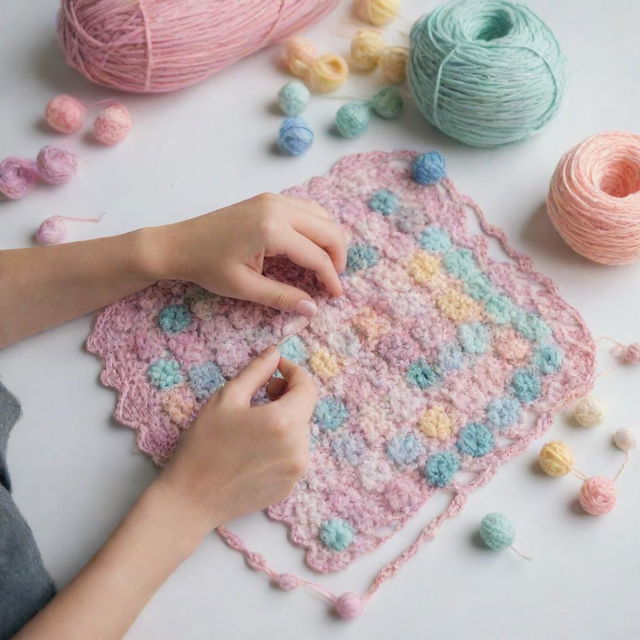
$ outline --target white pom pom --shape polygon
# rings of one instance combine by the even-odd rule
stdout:
[[[637,444],[637,439],[635,434],[631,429],[623,428],[616,431],[613,437],[615,445],[619,448],[625,451],[631,450],[635,448]]]
[[[588,396],[578,401],[574,408],[573,415],[576,421],[582,426],[590,428],[596,426],[601,423],[604,417],[604,407],[603,403],[593,396]]]

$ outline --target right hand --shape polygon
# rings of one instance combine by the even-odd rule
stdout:
[[[211,529],[233,518],[262,509],[285,498],[305,471],[308,463],[309,423],[317,398],[317,392],[311,379],[302,368],[279,356],[277,348],[269,347],[249,364],[242,372],[211,397],[179,444],[158,480],[170,488],[192,507],[207,528]],[[250,407],[250,401],[255,392],[269,381],[269,394],[277,398],[264,405]],[[277,368],[285,380],[272,378]]]

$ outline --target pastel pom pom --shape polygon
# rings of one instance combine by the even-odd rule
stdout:
[[[309,40],[300,37],[296,37],[287,41],[284,46],[284,60],[287,67],[292,74],[299,77],[306,77],[317,54],[315,46]]]
[[[594,427],[601,423],[604,417],[604,407],[603,403],[593,396],[588,396],[578,401],[573,410],[573,415],[576,422],[582,426],[589,428]]]
[[[614,483],[610,478],[596,476],[587,479],[582,485],[579,496],[579,503],[586,512],[592,515],[603,515],[611,511],[615,506],[617,498],[617,491]]]
[[[45,146],[39,151],[36,161],[40,177],[46,182],[52,184],[62,184],[67,182],[76,174],[78,163],[76,155],[70,151],[52,146]]]
[[[400,0],[354,0],[354,6],[355,14],[362,20],[376,26],[382,26],[391,22],[397,16],[400,4]]]
[[[379,62],[379,67],[385,80],[393,84],[400,84],[406,81],[409,52],[408,47],[398,46],[392,46],[385,49],[382,53]]]
[[[358,595],[352,592],[345,592],[336,599],[335,606],[335,610],[340,617],[346,620],[354,619],[358,617],[362,614],[364,607],[363,599]]]
[[[282,573],[274,576],[273,583],[281,589],[287,591],[295,589],[299,584],[299,580],[295,575],[286,573]]]
[[[293,81],[284,85],[280,90],[278,94],[278,103],[285,115],[292,116],[298,116],[306,107],[308,103],[310,95],[309,91],[303,83],[298,81]]]
[[[425,185],[433,185],[440,181],[446,175],[445,168],[445,161],[443,156],[437,151],[430,151],[415,158],[411,167],[413,179],[420,184]]]
[[[278,146],[287,153],[295,156],[300,155],[308,150],[312,144],[314,139],[314,134],[309,124],[303,119],[299,117],[289,117],[284,120],[280,128],[278,138]]]
[[[344,105],[339,109],[336,115],[336,128],[343,137],[350,138],[355,138],[362,134],[368,128],[370,119],[369,108],[365,103],[353,102]]]
[[[93,133],[96,140],[106,145],[113,145],[123,140],[129,133],[132,128],[132,121],[129,113],[126,107],[120,103],[115,103],[102,110],[94,122],[93,129]]]
[[[38,244],[45,245],[51,245],[58,244],[64,241],[66,234],[66,223],[64,218],[56,215],[48,218],[43,221],[38,228],[35,235],[35,240]]]
[[[308,83],[312,90],[321,93],[329,93],[334,91],[343,86],[347,79],[349,74],[347,63],[341,55],[328,53],[315,59],[310,66],[308,77]]]
[[[569,447],[562,441],[552,441],[545,444],[540,451],[538,458],[539,465],[546,474],[553,477],[557,477],[565,475],[573,469],[575,463],[575,459],[573,454]]]
[[[482,519],[480,527],[479,534],[484,543],[492,550],[500,550],[512,546],[515,539],[515,527],[507,517],[499,513],[489,513]]]
[[[395,87],[385,87],[376,92],[371,100],[371,104],[372,108],[377,115],[386,119],[395,119],[399,117],[404,107],[404,100],[400,91]]]
[[[623,353],[623,361],[628,364],[636,364],[640,363],[640,343],[632,343],[626,347]]]
[[[637,439],[635,434],[631,429],[623,428],[616,431],[613,436],[614,442],[617,447],[622,450],[627,451],[634,449],[637,445]]]
[[[356,33],[351,43],[351,62],[353,67],[361,71],[371,71],[376,68],[385,46],[384,36],[378,31],[369,29],[360,29]]]
[[[86,108],[80,101],[73,97],[68,95],[63,94],[55,97],[47,103],[45,110],[45,118],[48,124],[55,130],[62,133],[68,134],[77,132],[83,125],[86,117]]]
[[[35,187],[39,177],[36,164],[33,161],[21,158],[9,157],[0,162],[0,194],[7,199],[18,199],[23,197]]]

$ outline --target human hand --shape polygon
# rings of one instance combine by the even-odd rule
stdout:
[[[329,294],[335,296],[342,294],[342,286],[338,274],[344,270],[346,259],[345,238],[341,227],[331,219],[327,211],[316,202],[286,195],[263,194],[205,215],[175,224],[152,229],[156,236],[149,245],[155,247],[158,265],[155,272],[162,278],[190,280],[219,295],[252,301],[279,309],[311,316],[317,311],[316,305],[306,292],[266,277],[262,273],[264,258],[285,254],[292,262],[315,272]]]
[[[203,524],[209,530],[233,518],[259,510],[286,497],[307,468],[309,437],[308,424],[317,399],[317,392],[311,379],[302,368],[280,357],[276,347],[270,347],[257,357],[237,376],[211,397],[179,444],[174,454],[157,480],[169,487],[198,513]],[[275,400],[262,406],[249,406],[254,392],[269,381],[268,390]],[[277,367],[285,379],[271,378]]]

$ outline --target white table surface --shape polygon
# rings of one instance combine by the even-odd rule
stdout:
[[[640,265],[617,268],[597,266],[570,252],[554,232],[542,208],[549,177],[561,153],[591,133],[615,129],[637,131],[639,114],[640,4],[634,0],[530,0],[529,4],[554,30],[568,58],[568,87],[558,117],[530,141],[494,150],[468,149],[434,132],[412,107],[399,122],[374,122],[363,137],[349,142],[327,134],[338,101],[314,98],[305,115],[315,128],[317,141],[305,158],[275,156],[271,148],[280,120],[271,103],[286,76],[275,67],[276,50],[264,51],[194,88],[164,96],[124,96],[136,125],[125,143],[107,150],[80,136],[60,139],[41,124],[42,107],[53,95],[67,91],[90,102],[114,94],[91,85],[64,64],[53,37],[57,0],[0,2],[0,155],[35,155],[42,145],[65,141],[81,155],[82,173],[66,187],[39,188],[23,201],[0,204],[0,248],[27,246],[40,220],[55,213],[87,217],[106,212],[101,226],[77,225],[72,229],[75,240],[183,219],[264,191],[276,191],[324,172],[343,154],[376,149],[437,148],[446,155],[450,177],[483,207],[491,221],[504,227],[515,247],[532,255],[540,270],[556,279],[565,297],[581,311],[595,336],[611,335],[626,343],[640,339]],[[316,598],[300,589],[289,595],[269,587],[264,577],[247,569],[241,558],[212,535],[160,590],[127,636],[133,640],[183,638],[358,638],[599,639],[625,640],[639,637],[640,557],[639,552],[640,450],[619,482],[619,507],[605,518],[582,515],[573,502],[579,483],[573,476],[552,480],[536,472],[537,445],[499,471],[494,480],[475,494],[465,510],[394,579],[386,583],[360,620],[348,623],[334,619]],[[0,355],[2,379],[23,402],[24,414],[10,441],[9,460],[15,486],[14,497],[33,528],[47,565],[59,585],[64,584],[93,553],[155,473],[150,461],[136,453],[133,433],[113,421],[114,393],[97,382],[101,362],[82,350],[93,318],[85,317],[6,349]],[[640,367],[617,370],[597,383],[596,393],[610,405],[605,424],[594,430],[576,428],[560,415],[548,437],[566,440],[575,451],[580,467],[591,474],[612,475],[624,456],[610,444],[611,433],[620,426],[639,428]],[[287,545],[284,528],[256,514],[234,525],[255,549],[266,552],[277,568],[307,575],[300,551]],[[501,510],[518,524],[518,546],[535,558],[530,564],[509,552],[495,554],[478,548],[472,535],[485,512]],[[375,572],[416,534],[417,521],[396,539],[342,573],[320,579],[336,592],[365,590]],[[349,41],[335,34],[352,28],[340,21],[347,4],[308,32],[321,50],[347,51]],[[411,20],[434,7],[436,3],[404,0],[402,14]],[[376,81],[359,77],[341,93],[371,94]],[[604,368],[612,359],[603,348],[599,365]],[[396,32],[409,27],[398,21],[390,30]]]

